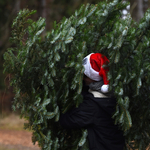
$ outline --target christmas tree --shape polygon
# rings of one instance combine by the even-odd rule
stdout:
[[[84,69],[82,65],[83,58],[88,54],[98,52],[104,54],[110,60],[108,77],[110,82],[110,90],[113,90],[117,100],[116,111],[113,116],[116,124],[119,124],[126,137],[126,149],[133,149],[137,148],[140,150],[146,149],[150,142],[149,108],[150,104],[149,98],[150,82],[150,61],[149,57],[150,49],[150,10],[147,11],[144,18],[142,18],[139,24],[133,21],[129,13],[126,19],[122,19],[122,10],[129,4],[119,0],[115,0],[111,2],[101,2],[95,5],[90,4],[84,5],[69,18],[65,18],[59,23],[54,22],[53,30],[42,39],[40,34],[44,31],[45,25],[45,19],[40,17],[38,21],[31,20],[29,16],[33,14],[37,11],[30,11],[27,9],[21,10],[13,23],[12,37],[11,38],[12,46],[5,52],[4,57],[5,61],[4,66],[4,72],[12,73],[11,83],[16,93],[13,105],[13,110],[21,109],[21,116],[27,119],[29,123],[25,124],[25,128],[33,129],[33,144],[37,141],[40,147],[44,150],[68,150],[89,149],[86,141],[87,131],[83,129],[68,131],[62,128],[59,124],[59,117],[60,113],[64,113],[74,106],[78,107],[82,100],[81,94],[83,73]]]

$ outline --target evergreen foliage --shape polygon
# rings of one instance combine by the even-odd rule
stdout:
[[[11,82],[14,88],[16,94],[13,106],[13,110],[21,109],[21,116],[25,118],[30,122],[24,126],[33,130],[33,143],[37,141],[43,150],[62,150],[68,149],[73,150],[81,149],[88,150],[88,145],[86,141],[87,131],[85,130],[68,131],[61,128],[58,121],[60,113],[64,113],[74,106],[78,106],[82,101],[81,93],[82,87],[83,68],[82,63],[83,58],[88,54],[94,52],[99,52],[105,54],[110,60],[108,77],[110,81],[110,90],[113,90],[117,100],[116,111],[114,114],[115,123],[120,125],[126,137],[127,145],[126,149],[132,148],[146,149],[150,142],[150,126],[149,122],[150,106],[149,96],[150,84],[150,58],[149,60],[150,46],[150,10],[147,11],[144,18],[138,24],[134,22],[129,14],[126,19],[122,19],[122,10],[129,4],[119,0],[115,0],[111,2],[101,2],[95,5],[90,4],[84,5],[69,18],[65,18],[59,23],[54,22],[54,29],[46,35],[44,39],[41,39],[40,35],[43,31],[45,27],[45,19],[41,18],[36,22],[28,18],[36,11],[30,11],[27,9],[21,10],[13,23],[12,35],[11,39],[13,46],[7,50],[4,55],[5,62],[4,65],[5,71],[13,75]]]

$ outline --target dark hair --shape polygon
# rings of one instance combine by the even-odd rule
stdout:
[[[89,78],[84,74],[83,78],[84,77],[85,78]]]

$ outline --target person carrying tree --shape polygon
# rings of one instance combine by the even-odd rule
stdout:
[[[63,128],[68,129],[86,128],[88,132],[88,138],[89,146],[90,150],[123,150],[123,149],[125,145],[125,140],[123,134],[123,132],[119,129],[117,125],[114,124],[114,120],[112,118],[113,112],[114,114],[116,104],[116,100],[112,93],[113,92],[109,92],[109,82],[107,78],[108,66],[109,61],[106,56],[103,55],[99,53],[93,53],[86,56],[83,60],[83,65],[85,69],[84,73],[83,82],[83,89],[82,91],[83,101],[79,106],[78,108],[74,108],[64,114],[61,114],[60,119],[60,123]]]

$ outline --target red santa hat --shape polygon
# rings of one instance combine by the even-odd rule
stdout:
[[[90,54],[83,59],[83,65],[85,69],[84,74],[91,79],[95,81],[99,81],[103,79],[104,84],[101,88],[101,90],[103,93],[107,93],[109,90],[109,82],[107,78],[108,67],[103,65],[108,65],[109,61],[107,58],[107,57],[100,53],[92,53]]]

